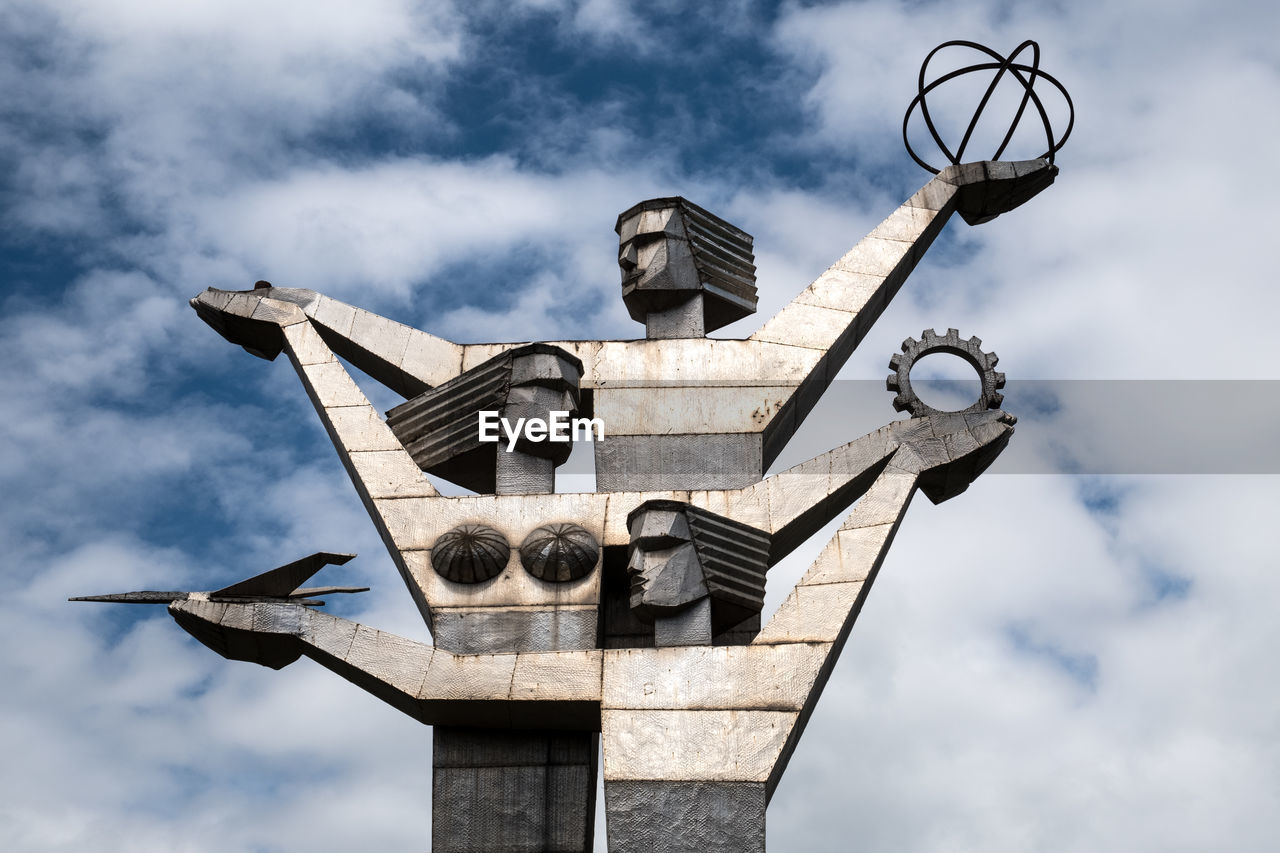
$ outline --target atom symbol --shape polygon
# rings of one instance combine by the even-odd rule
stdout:
[[[986,106],[1006,72],[1010,74],[1022,85],[1024,92],[1019,106],[999,147],[990,159],[998,160],[1010,142],[1030,102],[1034,105],[1043,125],[1048,149],[1037,158],[1053,163],[1055,153],[1064,145],[1074,125],[1074,109],[1070,96],[1059,81],[1039,68],[1040,46],[1033,40],[1025,40],[1006,58],[986,46],[971,41],[953,40],[935,47],[926,57],[920,68],[918,93],[908,107],[903,124],[903,140],[912,159],[922,167],[935,174],[941,171],[920,158],[912,147],[907,135],[908,126],[917,105],[934,142],[951,164],[958,165]],[[925,97],[943,83],[963,75],[984,70],[996,70],[995,75],[974,112],[958,148],[953,154],[943,140],[934,124]],[[938,52],[949,47],[964,47],[982,52],[994,61],[969,65],[950,72],[926,85],[926,76],[929,63]],[[1053,129],[1041,99],[1033,89],[1038,79],[1047,80],[1065,99],[1069,112],[1067,128],[1061,137],[1055,141]],[[1031,65],[1016,62],[1021,53],[1029,48],[1032,53]]]

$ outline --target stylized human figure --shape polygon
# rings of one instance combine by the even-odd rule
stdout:
[[[751,336],[742,340],[708,339],[702,334],[754,310],[754,276],[748,235],[682,199],[658,199],[635,206],[618,219],[624,297],[632,316],[646,324],[646,340],[550,342],[582,364],[581,389],[591,395],[592,412],[606,424],[608,440],[594,445],[597,489],[605,492],[653,488],[734,488],[758,482],[955,211],[969,222],[985,222],[1023,203],[1052,183],[1058,168],[1038,160],[1019,162],[979,162],[945,168]],[[264,341],[242,321],[269,317],[274,310],[260,301],[295,302],[335,353],[410,400],[511,349],[515,344],[456,344],[307,290],[279,288],[239,293],[209,289],[192,302],[205,320],[254,353],[273,358],[281,345],[277,334]]]
[[[1012,433],[1011,417],[1000,410],[919,417],[901,421],[746,489],[681,494],[679,499],[617,494],[631,510],[608,510],[599,534],[605,547],[630,539],[636,573],[667,571],[677,600],[706,576],[699,561],[725,555],[680,556],[699,535],[690,514],[713,526],[729,519],[756,532],[755,537],[726,540],[719,548],[749,552],[794,540],[827,518],[833,505],[858,500],[853,511],[763,630],[747,645],[532,651],[463,655],[390,635],[292,603],[191,597],[173,601],[169,610],[184,628],[224,656],[279,667],[304,654],[423,722],[438,727],[548,728],[565,732],[603,732],[605,787],[610,851],[763,851],[765,809],[917,487],[938,502],[958,493],[996,457]],[[535,812],[509,808],[486,816],[494,838],[538,838],[543,850],[564,850],[590,816],[572,798]],[[530,523],[511,496],[499,496],[491,506],[495,529],[517,530]],[[465,516],[469,498],[435,498],[450,517]],[[561,762],[562,772],[585,772],[587,756]],[[655,601],[638,596],[637,609],[651,608]],[[538,514],[567,508],[540,505]],[[690,542],[678,542],[687,526]]]
[[[532,728],[559,750],[558,778],[540,790],[544,810],[500,809],[482,814],[466,808],[445,827],[492,839],[533,838],[538,849],[565,849],[589,836],[590,802],[576,795],[594,770],[593,732],[603,731],[609,844],[612,850],[762,850],[764,809],[915,488],[940,501],[958,493],[994,459],[1012,434],[1011,417],[990,407],[999,397],[989,389],[970,411],[945,415],[917,407],[920,413],[746,488],[730,490],[444,497],[437,494],[369,406],[355,402],[308,320],[283,326],[286,346],[352,471],[376,475],[356,479],[412,585],[429,604],[438,643],[427,647],[313,611],[299,604],[199,596],[173,601],[170,612],[199,639],[226,656],[278,667],[305,653],[414,717],[457,735],[445,745],[458,746],[485,726],[504,730],[476,743],[502,742]],[[674,591],[715,586],[703,563],[720,562],[719,579],[743,580],[766,548],[768,565],[778,561],[854,499],[858,506],[768,625],[748,645],[597,649],[593,641],[603,568],[557,584],[534,576],[524,558],[499,544],[543,537],[548,526],[575,526],[601,546],[596,552],[631,547],[630,563],[639,574],[656,569],[651,558],[664,555]],[[542,613],[548,636],[578,637],[572,650],[501,649],[497,654],[458,654],[440,641],[448,636],[466,648],[465,633],[449,625],[514,594],[518,609]],[[473,584],[455,581],[450,559],[479,552],[502,554],[501,571]],[[697,538],[731,528],[737,532],[698,553]],[[1000,384],[988,358],[984,368],[984,390]],[[523,784],[518,774],[505,774],[509,796]],[[640,594],[635,607],[643,615],[656,603]],[[911,359],[928,353],[915,348],[898,370],[909,375]],[[456,543],[466,537],[482,544],[468,552]],[[951,333],[938,346],[960,346]]]
[[[749,236],[679,198],[642,203],[619,218],[624,297],[646,324],[646,340],[457,345],[306,290],[264,287],[247,292],[208,290],[191,301],[201,317],[230,340],[265,358],[287,352],[434,636],[434,651],[279,602],[178,600],[170,610],[203,641],[220,631],[258,631],[295,639],[299,649],[434,726],[433,838],[436,849],[589,850],[597,736],[603,730],[610,849],[754,849],[763,843],[764,807],[911,492],[918,486],[939,499],[963,488],[1007,441],[1010,420],[988,394],[979,411],[949,417],[934,413],[897,423],[765,481],[762,475],[953,212],[981,222],[1020,204],[1052,182],[1056,169],[1043,162],[968,164],[943,171],[747,340],[710,340],[701,335],[755,307]],[[475,416],[485,407],[531,414],[561,406],[591,413],[607,425],[608,439],[595,446],[598,493],[552,494],[557,451],[527,443],[510,453],[474,442]],[[767,628],[759,630],[759,590],[748,590],[698,537],[702,522],[736,525],[742,542],[768,538],[767,568],[861,495],[858,509]],[[690,531],[669,577],[679,602],[640,595],[633,610],[628,562],[645,577],[644,509],[630,560],[633,512],[664,500]],[[664,653],[675,663],[719,660],[739,669],[690,676],[722,681],[719,704],[706,705],[694,688],[657,701],[633,696],[644,666],[661,666]],[[336,358],[337,355],[409,399],[384,422]],[[780,667],[785,660],[798,674],[789,698],[758,704],[744,673]],[[423,469],[495,494],[443,498],[423,475]],[[218,643],[220,653],[255,659],[247,644]],[[652,835],[660,825],[673,834],[666,846]],[[537,827],[521,824],[525,813],[543,816]]]

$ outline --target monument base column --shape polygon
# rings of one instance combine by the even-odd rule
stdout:
[[[609,853],[765,853],[765,815],[767,797],[764,783],[699,781],[689,782],[606,780],[605,791],[608,846]]]
[[[433,727],[432,853],[590,853],[593,846],[598,732],[503,730],[437,726]]]

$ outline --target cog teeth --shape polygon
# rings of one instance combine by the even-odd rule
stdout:
[[[889,361],[890,375],[886,377],[886,389],[896,393],[892,404],[897,412],[910,412],[916,418],[933,410],[920,400],[909,384],[908,378],[917,359],[935,352],[943,352],[961,357],[979,372],[984,392],[990,392],[985,398],[987,408],[998,409],[1004,400],[1004,395],[997,391],[1005,386],[1005,375],[994,369],[999,362],[998,354],[982,352],[982,338],[975,336],[963,340],[958,329],[948,328],[943,335],[935,329],[924,329],[919,340],[909,337],[903,340],[900,354],[893,354]]]

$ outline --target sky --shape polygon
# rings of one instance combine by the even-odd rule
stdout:
[[[257,279],[320,291],[458,341],[638,337],[619,296],[614,217],[642,198],[682,194],[755,235],[761,310],[715,336],[747,336],[929,178],[902,147],[902,118],[926,52],[945,39],[974,39],[1005,53],[1030,37],[1077,106],[1056,184],[1022,208],[980,227],[953,221],[862,344],[792,448],[807,457],[895,418],[881,382],[898,343],[928,327],[981,335],[1011,380],[1005,408],[1023,418],[1006,458],[955,501],[915,501],[769,810],[770,849],[826,851],[1134,851],[1271,850],[1280,831],[1280,689],[1273,518],[1280,505],[1278,291],[1269,252],[1280,183],[1272,164],[1280,126],[1280,7],[1262,2],[1057,2],[634,3],[624,0],[476,2],[9,0],[0,5],[0,400],[1,535],[7,554],[0,614],[0,838],[6,851],[423,850],[430,831],[430,732],[308,660],[277,672],[220,658],[185,635],[163,611],[67,603],[67,596],[140,589],[212,589],[320,549],[360,553],[316,582],[371,585],[372,592],[329,604],[338,614],[421,641],[430,638],[288,365],[254,359],[204,327],[186,301],[207,286],[246,290]],[[767,608],[774,608],[823,543],[819,537],[771,572]]]

